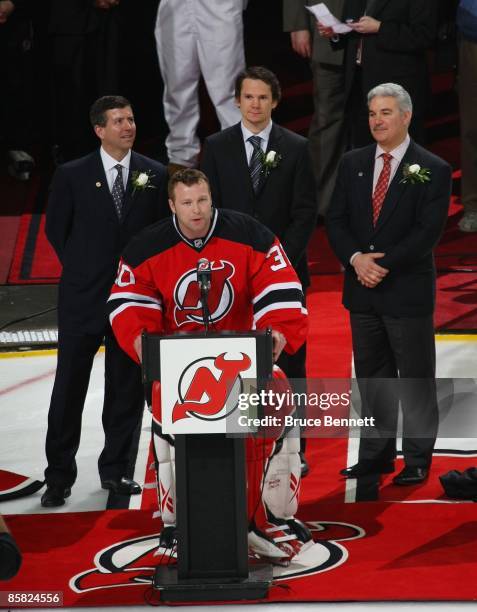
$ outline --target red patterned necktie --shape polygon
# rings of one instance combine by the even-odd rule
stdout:
[[[379,217],[388,187],[391,170],[391,162],[392,156],[388,153],[384,153],[380,155],[383,159],[383,166],[381,171],[374,191],[372,200],[373,208],[373,226],[375,226]]]

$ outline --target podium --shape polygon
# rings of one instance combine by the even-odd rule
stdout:
[[[239,411],[237,397],[252,380],[256,390],[262,381],[268,381],[272,374],[272,334],[269,330],[241,333],[233,332],[162,335],[144,333],[142,337],[142,367],[144,383],[161,381],[162,425],[164,433],[175,435],[176,468],[177,566],[158,565],[154,578],[154,588],[160,591],[160,599],[166,602],[189,601],[226,601],[260,599],[265,598],[273,578],[271,564],[248,565],[248,536],[245,441],[244,434],[230,435],[230,425]]]

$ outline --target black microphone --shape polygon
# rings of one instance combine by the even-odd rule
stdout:
[[[200,258],[197,263],[197,280],[200,290],[207,292],[210,290],[211,284],[211,265],[209,261],[205,258]]]

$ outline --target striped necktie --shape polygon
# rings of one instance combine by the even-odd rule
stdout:
[[[249,168],[254,192],[257,193],[260,183],[262,168],[262,164],[263,152],[261,148],[261,144],[262,138],[258,136],[252,136],[247,139],[252,145],[254,149],[250,161]]]
[[[384,153],[380,155],[383,159],[383,166],[381,171],[372,197],[373,211],[373,225],[376,226],[388,188],[391,171],[391,162],[392,156],[388,153]]]
[[[113,198],[114,203],[118,217],[121,221],[122,216],[122,212],[124,197],[124,187],[122,173],[122,168],[121,164],[116,164],[115,168],[117,171],[117,175],[113,185],[111,193]]]

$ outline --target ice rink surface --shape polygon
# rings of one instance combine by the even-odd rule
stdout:
[[[2,441],[0,447],[0,468],[25,475],[42,481],[45,464],[44,444],[46,432],[48,408],[56,364],[56,351],[39,351],[31,353],[0,353],[0,408],[2,420]],[[77,458],[78,476],[66,509],[71,512],[100,510],[106,507],[107,493],[101,489],[96,464],[103,442],[101,418],[103,387],[104,355],[99,351],[95,360],[84,411],[81,443]],[[437,338],[437,376],[441,378],[477,378],[477,336],[445,336]],[[475,610],[475,602],[435,602],[431,603],[413,602],[400,603],[396,602],[334,603],[293,603],[293,610],[317,610],[321,612],[344,612],[379,611],[420,612],[469,608]],[[3,514],[31,514],[47,512],[64,512],[65,508],[45,509],[39,504],[42,490],[31,496],[3,503],[1,510]],[[146,409],[144,416],[135,477],[140,483],[145,473],[150,434],[150,416]],[[262,604],[266,612],[278,612],[290,608],[292,604]],[[140,496],[132,496],[130,508],[140,507]],[[145,609],[141,607],[114,608],[130,612]],[[230,606],[213,606],[213,611],[222,612]],[[251,607],[235,604],[233,610],[245,610]],[[184,606],[181,610],[197,610],[197,606]],[[255,604],[254,609],[262,606]]]

